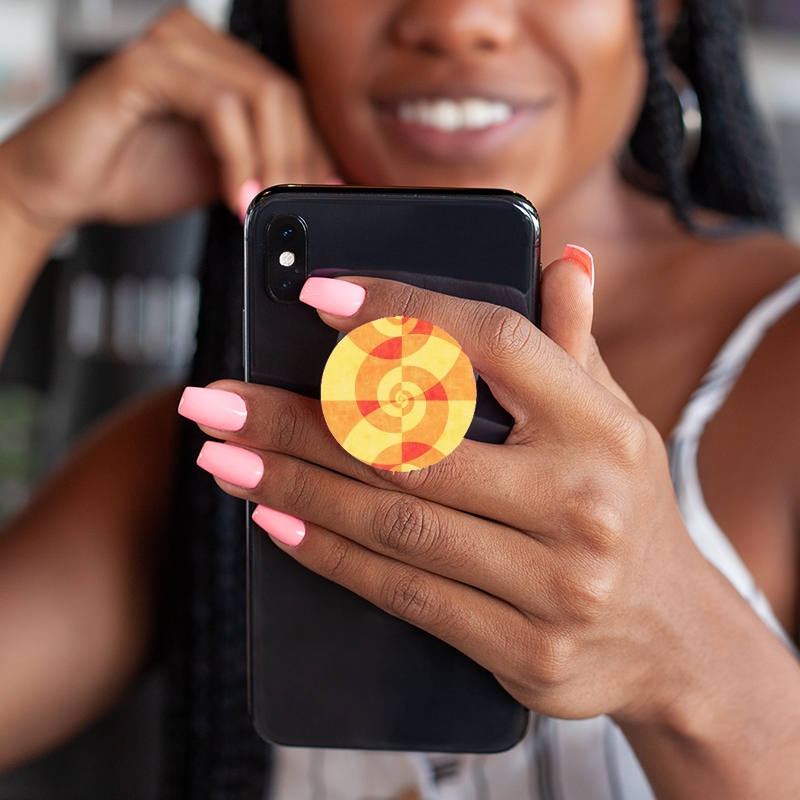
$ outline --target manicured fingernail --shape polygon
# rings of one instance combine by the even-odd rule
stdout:
[[[302,520],[295,517],[258,504],[252,515],[252,520],[276,540],[293,547],[298,546],[305,536],[306,528]]]
[[[590,280],[592,292],[594,288],[595,276],[593,257],[589,251],[582,247],[571,244],[567,244],[564,249],[561,258],[573,261],[578,264],[583,268]]]
[[[197,464],[216,477],[228,482],[244,488],[255,488],[259,483],[263,475],[264,468],[262,459],[254,453],[239,447],[223,443],[209,441],[204,444],[197,458]]]
[[[240,219],[243,223],[251,201],[262,189],[260,182],[255,179],[249,179],[240,187],[238,198],[238,207]]]
[[[243,426],[247,417],[247,410],[245,402],[242,397],[232,392],[222,390],[196,387],[185,387],[178,408],[178,413],[194,422],[221,430],[228,431],[239,431]]]
[[[344,180],[337,176],[330,176],[325,183],[328,185],[345,185]]]
[[[312,277],[307,279],[299,296],[299,300],[321,311],[340,316],[349,317],[356,313],[361,307],[366,295],[365,289],[360,285],[346,281],[336,279],[320,277]]]

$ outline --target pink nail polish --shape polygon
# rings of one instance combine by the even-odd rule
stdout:
[[[222,390],[196,387],[186,387],[182,395],[178,408],[178,413],[194,422],[221,430],[234,432],[242,429],[247,417],[247,410],[245,402],[242,397],[232,392]]]
[[[592,292],[594,288],[595,276],[593,257],[589,251],[582,247],[571,244],[567,244],[560,258],[573,261],[578,264],[583,268],[590,280]]]
[[[319,277],[312,277],[307,279],[299,296],[300,301],[324,312],[345,317],[351,317],[362,307],[366,294],[365,288],[357,284],[342,280]]]
[[[274,538],[283,543],[293,547],[298,546],[305,536],[306,528],[302,520],[292,516],[258,504],[252,515],[252,520]]]
[[[262,189],[261,184],[255,179],[249,179],[240,187],[238,198],[238,206],[240,219],[243,223],[251,201]]]
[[[216,477],[241,487],[252,489],[258,485],[263,475],[264,468],[262,459],[251,451],[229,444],[210,441],[204,444],[197,458],[198,465]]]

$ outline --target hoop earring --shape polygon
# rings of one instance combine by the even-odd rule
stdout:
[[[680,122],[682,129],[681,161],[685,174],[689,173],[695,164],[699,150],[702,132],[702,115],[697,93],[686,75],[674,63],[670,63],[665,72],[665,78],[675,95],[680,111]],[[619,167],[622,175],[634,185],[649,191],[659,193],[665,189],[665,183],[662,176],[650,172],[635,159],[630,146],[627,142],[619,158]]]

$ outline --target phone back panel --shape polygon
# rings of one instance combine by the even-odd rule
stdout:
[[[504,691],[490,673],[458,651],[425,632],[387,614],[347,590],[303,568],[272,544],[268,536],[248,519],[250,699],[254,724],[263,738],[286,745],[450,752],[495,752],[512,746],[524,734],[528,712]],[[322,371],[339,334],[321,322],[315,310],[298,302],[276,302],[266,279],[267,231],[271,220],[290,213],[305,222],[307,274],[354,274],[383,276],[454,295],[507,305],[536,320],[538,314],[539,226],[534,209],[518,194],[482,191],[361,189],[338,187],[278,187],[261,195],[248,214],[246,230],[245,364],[247,379],[318,398]],[[513,421],[494,400],[485,384],[479,381],[478,403],[470,437],[487,441],[503,441]]]

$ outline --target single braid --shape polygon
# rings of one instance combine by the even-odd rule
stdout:
[[[665,40],[660,30],[654,0],[640,0],[640,16],[643,47],[648,69],[648,83],[641,116],[630,142],[631,151],[635,159],[649,172],[659,177],[664,185],[663,192],[672,204],[676,217],[686,226],[690,226],[692,201],[687,177],[681,163],[682,129],[679,118],[680,110],[675,93],[666,76],[669,56]]]

